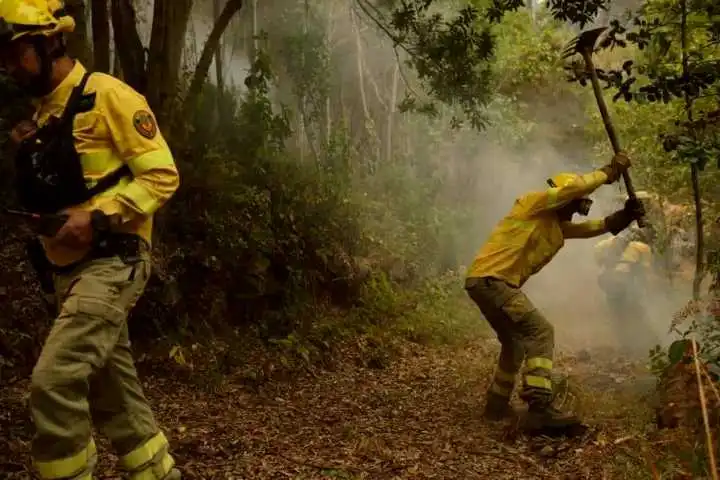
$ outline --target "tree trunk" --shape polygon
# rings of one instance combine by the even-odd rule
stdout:
[[[699,181],[699,170],[696,164],[691,164],[691,179],[695,210],[696,245],[695,268],[695,274],[693,280],[693,298],[697,301],[700,297],[700,290],[704,274],[704,239],[702,211]]]
[[[258,34],[259,36],[258,23],[257,10],[258,0],[253,0],[252,17],[252,30],[253,36],[251,57],[250,61],[251,65],[255,60],[256,56],[259,49],[259,41]]]
[[[376,166],[376,164],[380,159],[381,151],[381,147],[376,134],[375,124],[370,111],[365,86],[365,80],[364,75],[365,71],[364,64],[364,55],[362,45],[362,41],[359,23],[354,12],[351,9],[351,19],[352,29],[354,30],[356,46],[356,52],[357,74],[364,119],[364,124],[365,130],[369,137],[370,142],[373,144],[375,152],[371,167],[372,172]]]
[[[90,46],[87,31],[87,19],[85,5],[82,0],[68,0],[65,6],[68,13],[75,21],[76,25],[75,30],[72,34],[68,35],[67,42],[67,46],[69,54],[76,58],[88,68],[92,68],[92,59]]]
[[[208,38],[205,44],[185,99],[185,112],[188,113],[195,107],[211,65],[213,57],[217,52],[220,42],[223,33],[226,29],[234,15],[239,12],[243,5],[243,0],[228,0],[223,10],[218,17]]]
[[[389,106],[386,129],[386,150],[385,154],[387,163],[390,163],[392,159],[393,125],[395,120],[395,114],[397,102],[400,64],[396,63],[393,73],[392,84],[392,91]]]
[[[224,100],[224,90],[225,92],[223,73],[223,42],[220,40],[215,53],[214,61],[215,59],[215,70],[217,86],[217,113],[219,119],[223,118],[222,112],[223,112],[225,108],[223,100]],[[213,17],[216,22],[219,18],[222,11],[220,3],[220,0],[213,0]]]
[[[122,70],[124,81],[143,95],[147,93],[147,78],[145,66],[145,49],[140,39],[137,29],[135,12],[132,0],[111,0],[112,23],[115,46],[115,52]]]
[[[110,34],[108,0],[92,0],[91,5],[92,36],[93,42],[93,70],[106,73],[110,73]]]
[[[332,99],[331,101],[332,90],[328,89],[326,93],[325,104],[325,140],[326,150],[328,152],[331,144],[332,130]],[[333,10],[330,5],[327,8],[327,21],[325,41],[326,49],[326,53],[330,59],[333,54],[332,48],[333,18]]]
[[[697,301],[700,296],[700,289],[704,274],[704,239],[702,209],[699,182],[699,169],[697,163],[691,163],[691,181],[695,211],[696,244],[695,272],[693,280],[693,299]],[[689,75],[688,30],[687,21],[688,17],[687,4],[687,0],[681,0],[680,4],[681,8],[681,34],[682,66],[683,78],[687,79]],[[684,98],[687,118],[690,125],[693,123],[693,99],[685,88]]]
[[[306,98],[305,91],[301,91],[298,100],[298,137],[300,161],[301,163],[305,161],[305,142],[311,143],[306,131],[307,129]],[[303,40],[305,40],[307,34],[308,6],[307,0],[305,0],[303,14],[303,26],[302,30],[303,36]],[[300,52],[301,60],[301,65],[305,66],[306,62],[305,49],[301,48]],[[319,159],[315,158],[317,162]]]
[[[112,75],[124,81],[124,78],[120,61],[120,56],[115,53],[113,56],[112,64],[113,62],[112,71]]]
[[[146,97],[164,131],[169,135],[172,126],[169,124],[177,97],[183,52],[188,24],[193,0],[155,0],[148,60],[147,89]]]

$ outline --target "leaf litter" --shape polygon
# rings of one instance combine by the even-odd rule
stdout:
[[[236,372],[226,375],[221,388],[203,389],[183,376],[162,372],[143,376],[144,389],[167,436],[185,479],[495,479],[573,479],[648,478],[618,475],[616,457],[643,469],[642,447],[649,411],[631,377],[643,368],[609,354],[567,356],[558,358],[559,369],[577,381],[576,402],[590,428],[583,438],[565,439],[526,438],[512,425],[484,423],[481,413],[497,350],[495,342],[481,340],[462,346],[425,346],[405,344],[400,355],[382,369],[361,368],[352,362],[339,363],[332,371],[305,373],[283,381],[269,381],[251,389]],[[28,472],[32,426],[27,409],[27,382],[17,382],[0,392],[0,471],[8,480],[32,478]],[[98,438],[101,454],[98,479],[121,479],[106,439]]]

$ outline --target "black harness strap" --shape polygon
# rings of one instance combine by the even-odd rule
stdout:
[[[75,116],[83,111],[82,104],[83,99],[96,94],[84,95],[83,91],[92,72],[86,72],[78,85],[74,88],[68,101],[67,105],[60,118],[60,123],[65,124],[69,123],[71,128]],[[132,172],[127,164],[123,164],[122,166],[98,180],[94,186],[88,189],[88,196],[91,198],[98,194],[115,186],[121,179],[127,176],[132,176]]]
[[[127,176],[131,176],[132,172],[127,164],[123,164],[122,166],[102,178],[92,187],[88,189],[88,194],[92,197],[115,186],[123,178]]]

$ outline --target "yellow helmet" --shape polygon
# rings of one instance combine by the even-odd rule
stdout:
[[[575,182],[580,179],[579,175],[572,173],[560,173],[547,180],[548,185],[552,187],[562,188],[571,184]]]
[[[63,3],[59,0],[0,0],[0,42],[6,42],[13,41],[25,36],[36,35],[51,36],[74,31],[75,27],[75,22],[72,17],[67,14],[63,7]]]
[[[552,188],[562,188],[572,184],[581,180],[581,176],[577,174],[564,172],[555,175],[547,180],[547,184]],[[577,213],[585,216],[588,215],[590,209],[593,201],[587,196],[578,199],[577,209]],[[570,202],[565,203],[569,204]]]

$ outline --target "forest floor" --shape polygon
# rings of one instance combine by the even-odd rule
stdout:
[[[641,364],[619,359],[613,352],[593,351],[557,359],[559,369],[569,374],[580,400],[579,408],[590,427],[585,437],[568,440],[530,439],[517,434],[512,426],[485,424],[480,415],[498,347],[494,340],[477,339],[460,345],[430,346],[401,342],[394,360],[370,369],[349,361],[324,370],[310,371],[290,378],[253,384],[242,374],[229,372],[216,387],[206,388],[188,376],[141,366],[146,392],[172,444],[172,448],[185,479],[494,479],[629,479],[652,478],[648,450],[654,448],[647,436],[653,413],[646,395],[654,386]],[[33,430],[26,409],[27,383],[19,381],[0,392],[0,471],[4,480],[32,478],[27,472],[29,441]],[[100,479],[121,478],[114,468],[116,459],[101,438]]]

